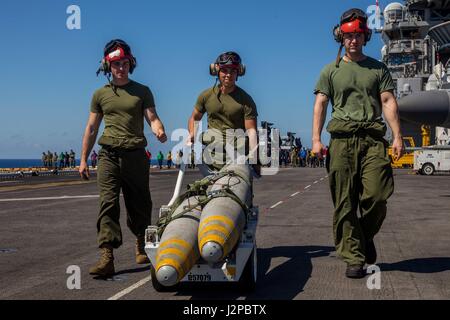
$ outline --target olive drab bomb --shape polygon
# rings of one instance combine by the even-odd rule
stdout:
[[[245,207],[250,207],[252,200],[252,176],[249,167],[244,165],[230,165],[221,170],[224,172],[233,172],[233,176],[225,176],[216,181],[212,187],[210,192],[217,192],[222,190],[224,185],[229,184],[230,190],[234,197],[219,197],[211,200],[203,209],[198,230],[198,244],[200,253],[203,259],[208,262],[216,263],[223,259],[230,253],[237,243],[244,227],[246,219]]]
[[[199,203],[197,197],[189,197],[180,204],[174,212],[174,215],[178,215],[189,206],[193,206],[190,210],[186,212],[178,219],[171,221],[167,226],[162,236],[160,245],[157,252],[156,258],[155,275],[159,283],[168,287],[175,285],[189,272],[200,257],[197,238],[197,232],[199,225],[200,217],[202,213],[200,205],[196,206]]]
[[[158,224],[161,235],[159,243],[156,249],[156,254],[151,253],[155,248],[155,244],[150,241],[146,247],[147,253],[153,264],[152,271],[152,282],[157,290],[161,290],[175,286],[187,276],[198,263],[202,260],[212,265],[219,263],[226,263],[225,258],[238,247],[241,236],[247,226],[249,230],[257,226],[250,227],[250,209],[252,205],[252,175],[249,165],[239,165],[229,164],[215,174],[206,177],[189,185],[187,192],[177,198],[168,212],[161,216]],[[251,250],[247,249],[249,262],[252,263],[249,255]],[[250,241],[248,237],[244,241]],[[231,267],[234,271],[236,266]],[[243,254],[239,253],[239,258]]]

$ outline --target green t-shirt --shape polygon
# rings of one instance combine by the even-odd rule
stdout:
[[[346,121],[366,122],[381,121],[382,117],[382,105],[380,95],[382,92],[389,91],[394,89],[394,84],[391,76],[385,64],[369,57],[365,60],[358,62],[346,62],[342,58],[337,68],[334,62],[326,66],[321,73],[314,92],[316,94],[320,92],[328,96],[331,101],[332,107],[332,118],[337,120]]]
[[[129,83],[123,86],[115,86],[116,93],[109,84],[97,90],[93,95],[90,110],[94,113],[102,113],[105,125],[103,134],[98,142],[101,145],[128,149],[143,148],[147,145],[147,141],[144,135],[144,109],[151,107],[155,107],[154,99],[152,93],[148,87],[131,80]]]
[[[206,112],[208,116],[208,129],[216,129],[223,132],[228,129],[241,129],[245,130],[245,120],[256,119],[258,115],[256,106],[251,96],[242,89],[236,86],[235,90],[229,94],[221,94],[219,99],[219,88],[215,87],[210,88],[202,92],[198,98],[195,107],[199,112],[204,113]]]

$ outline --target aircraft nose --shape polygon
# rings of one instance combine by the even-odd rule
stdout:
[[[411,94],[400,99],[399,99],[398,103],[400,119],[419,124],[425,124],[435,126],[450,126],[450,93],[445,90],[435,90],[431,91],[427,91]]]

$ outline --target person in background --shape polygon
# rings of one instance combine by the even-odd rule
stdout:
[[[167,165],[168,169],[171,169],[172,163],[172,154],[170,150],[167,155]]]
[[[180,168],[180,165],[182,160],[182,156],[183,154],[181,150],[180,149],[177,153],[175,163],[176,168]]]
[[[76,162],[75,159],[76,155],[74,151],[71,148],[69,155],[69,165],[72,169],[73,168],[76,166]]]
[[[91,159],[91,164],[92,168],[96,168],[97,164],[98,155],[94,149],[93,152],[92,152],[90,157]]]
[[[157,156],[157,160],[159,165],[159,169],[163,169],[162,168],[164,157],[163,153],[160,150]]]
[[[41,158],[43,167],[47,167],[48,164],[47,159],[47,155],[44,151],[42,154],[42,157]]]
[[[53,155],[51,151],[49,150],[48,149],[47,156],[47,165],[48,169],[51,169],[53,166]]]
[[[59,156],[59,169],[65,168],[64,167],[65,157],[64,152],[61,152]]]
[[[55,171],[58,167],[58,156],[57,152],[54,152],[52,162],[53,160],[53,169],[55,169]]]
[[[190,161],[189,168],[194,169],[196,168],[195,159],[196,153],[195,155],[194,147],[192,147],[191,150],[190,157]]]
[[[70,165],[70,156],[68,152],[66,150],[64,157],[65,157],[65,161],[64,165],[67,169]]]

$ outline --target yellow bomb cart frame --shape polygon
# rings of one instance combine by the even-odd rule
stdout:
[[[176,283],[164,284],[159,281],[157,275],[158,257],[158,253],[165,230],[160,238],[158,226],[149,226],[146,231],[146,241],[145,250],[151,262],[151,274],[153,287],[158,291],[175,291],[180,283],[235,283],[238,290],[250,291],[254,289],[257,281],[257,256],[256,233],[259,212],[258,207],[251,205],[248,209],[245,215],[245,225],[240,233],[239,238],[231,251],[223,258],[216,262],[209,262],[199,256],[195,262],[189,265],[190,270],[180,279],[177,279]],[[176,185],[174,194],[169,204],[160,208],[160,219],[166,215],[179,197],[184,176],[185,170],[185,165],[181,164]],[[199,165],[200,170],[206,178],[216,175],[218,173],[210,171],[205,166]],[[208,188],[207,197],[215,197],[215,191]],[[200,220],[201,210],[196,217],[196,220]],[[231,198],[226,201],[240,201],[235,199]],[[194,245],[199,246],[196,240]],[[185,265],[180,263],[181,268]],[[253,175],[252,169],[250,169],[251,174]],[[179,207],[183,207],[183,202]]]

